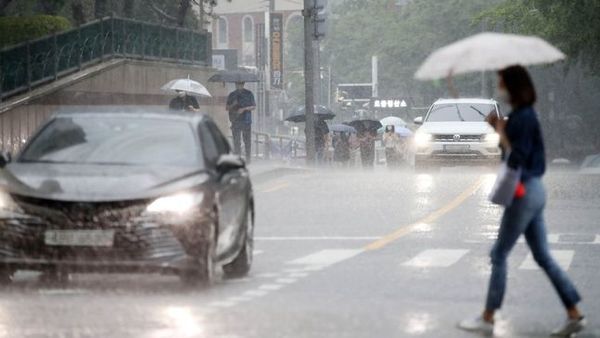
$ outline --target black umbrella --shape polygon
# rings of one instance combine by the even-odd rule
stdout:
[[[334,124],[328,127],[331,132],[342,132],[353,133],[357,133],[357,131],[355,128],[345,124]]]
[[[367,131],[376,131],[382,127],[382,125],[380,121],[374,120],[365,119],[361,120],[357,120],[345,123],[346,124],[355,128],[359,133]]]
[[[235,70],[233,71],[221,71],[214,75],[209,78],[208,82],[228,82],[232,83],[239,82],[259,82],[258,76],[255,74],[247,71],[239,70]]]
[[[331,110],[324,106],[315,106],[315,117],[322,120],[329,120],[334,118],[335,114]],[[295,122],[297,123],[306,121],[305,109],[304,105],[294,111],[291,115],[286,118],[286,121]]]

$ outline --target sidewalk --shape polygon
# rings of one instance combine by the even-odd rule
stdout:
[[[287,161],[279,160],[272,160],[255,159],[247,166],[252,180],[256,182],[261,181],[267,181],[285,174],[297,172],[303,172],[307,170],[304,160]]]

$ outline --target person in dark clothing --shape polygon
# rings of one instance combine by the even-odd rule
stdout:
[[[245,151],[245,157],[248,164],[251,159],[251,136],[252,112],[256,107],[255,99],[253,93],[249,90],[245,89],[243,81],[236,84],[236,90],[230,93],[227,99],[226,108],[229,114],[229,119],[231,124],[231,128],[233,139],[235,153],[241,155],[241,143],[243,139]]]
[[[364,129],[359,131],[358,138],[360,146],[361,161],[363,168],[371,168],[374,166],[375,150],[375,140],[378,133],[374,130]]]
[[[188,95],[183,91],[176,91],[178,96],[172,99],[169,104],[169,108],[173,110],[184,111],[182,110],[192,111],[197,111],[200,107],[198,101],[194,96]]]
[[[507,273],[507,259],[518,238],[523,234],[535,260],[551,281],[567,312],[567,322],[553,333],[554,336],[569,336],[584,329],[586,321],[576,305],[582,300],[574,285],[553,258],[548,249],[545,224],[543,213],[546,202],[546,194],[541,178],[545,171],[545,154],[541,128],[533,105],[536,100],[535,89],[527,71],[522,66],[512,66],[498,72],[499,76],[498,93],[499,98],[512,106],[512,110],[507,121],[498,118],[496,114],[490,114],[487,120],[501,136],[501,146],[508,167],[521,170],[521,186],[516,192],[512,204],[504,210],[497,239],[490,254],[492,269],[484,312],[480,316],[460,322],[459,327],[465,330],[493,334],[494,314],[501,307],[506,287]]]
[[[316,118],[314,127],[315,139],[315,144],[316,158],[318,162],[322,162],[325,157],[325,152],[329,134],[329,128],[327,124],[324,120]]]

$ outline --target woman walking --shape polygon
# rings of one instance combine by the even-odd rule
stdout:
[[[493,333],[495,312],[501,307],[506,288],[508,255],[520,236],[524,234],[527,243],[537,264],[542,268],[552,283],[567,312],[567,319],[564,325],[553,332],[553,336],[569,336],[584,329],[586,321],[577,306],[581,298],[575,287],[549,253],[546,235],[546,229],[543,213],[546,201],[546,194],[541,178],[545,171],[545,156],[541,128],[535,111],[532,107],[536,100],[536,94],[530,76],[522,66],[512,66],[498,72],[499,77],[498,94],[500,99],[511,105],[512,109],[507,122],[492,115],[487,120],[501,136],[501,145],[509,168],[521,170],[521,183],[512,204],[504,211],[497,239],[490,254],[492,269],[484,312],[476,318],[464,320],[458,324],[461,329],[489,334]]]

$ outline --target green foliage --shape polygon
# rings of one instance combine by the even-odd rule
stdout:
[[[447,95],[444,85],[434,82],[421,82],[413,79],[414,74],[421,63],[432,51],[454,41],[479,32],[486,27],[472,20],[481,12],[499,4],[499,0],[414,0],[401,7],[394,6],[394,1],[370,1],[348,0],[334,8],[332,26],[326,42],[326,53],[335,61],[334,68],[335,82],[371,82],[371,56],[376,54],[379,58],[380,96],[405,97],[411,98],[413,104],[421,105],[428,104],[435,98]],[[481,95],[481,75],[467,75],[456,80],[462,95]]]
[[[284,64],[284,76],[287,88],[287,93],[290,99],[290,107],[296,107],[304,104],[304,78],[303,74],[304,66],[304,50],[303,19],[299,17],[294,19],[293,19],[287,27],[285,33],[287,36],[285,47]]]
[[[4,14],[10,16],[27,16],[51,12],[67,18],[73,24],[88,22],[95,19],[97,14],[107,15],[114,14],[121,17],[129,18],[152,23],[162,23],[166,25],[174,25],[178,24],[178,15],[180,15],[180,5],[186,1],[174,0],[12,0],[4,10]],[[183,26],[192,29],[198,29],[198,18],[194,11],[188,7],[183,20]],[[202,0],[207,4],[210,0]],[[190,5],[193,0],[189,0]]]
[[[546,38],[565,52],[573,63],[582,60],[596,74],[600,74],[600,16],[600,1],[594,0],[556,0],[552,1],[542,0],[510,0],[502,3],[496,7],[481,14],[479,19],[489,19],[495,26],[511,32],[536,35]]]
[[[0,30],[2,33],[0,36],[0,46],[4,47],[5,46],[15,44],[65,30],[71,28],[70,22],[64,17],[44,15],[35,15],[37,16],[17,17],[0,17]]]

